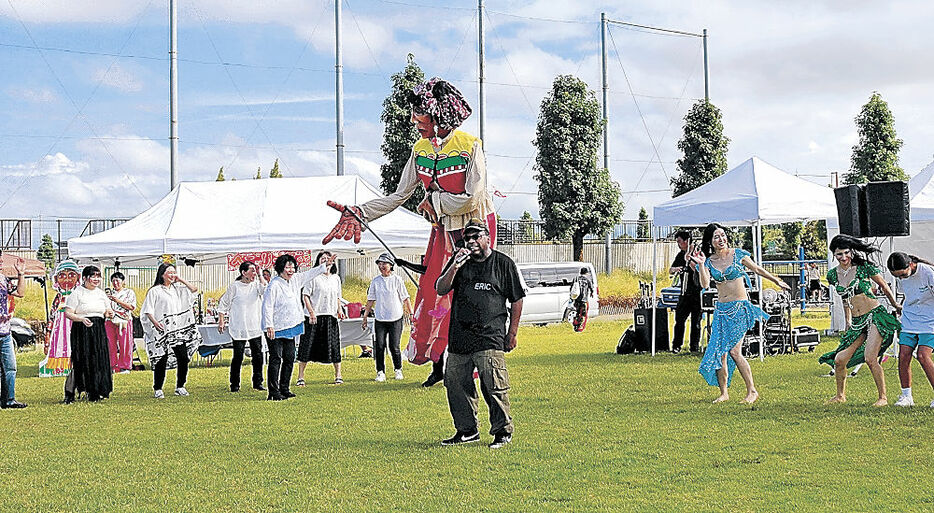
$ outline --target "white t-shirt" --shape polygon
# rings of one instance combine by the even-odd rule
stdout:
[[[934,268],[926,264],[918,263],[915,274],[900,280],[905,296],[901,318],[902,330],[909,333],[926,334],[934,334]]]
[[[337,274],[324,273],[313,278],[304,288],[303,295],[309,297],[316,316],[329,315],[336,318],[341,305],[340,301],[342,290],[342,286],[340,278]],[[305,314],[307,317],[308,313],[306,308]]]
[[[99,287],[92,290],[87,288],[81,284],[73,289],[66,299],[65,306],[72,309],[76,315],[88,317],[99,317],[103,318],[106,310],[110,307],[110,301],[103,290]]]
[[[382,275],[376,276],[369,285],[367,295],[367,301],[375,301],[373,312],[376,320],[386,322],[393,322],[403,317],[403,301],[410,297],[401,277],[391,273],[387,278]]]
[[[264,288],[258,279],[254,279],[251,283],[245,283],[239,280],[231,283],[224,294],[220,299],[217,310],[226,315],[229,333],[233,340],[247,340],[262,336],[261,319],[261,311]]]

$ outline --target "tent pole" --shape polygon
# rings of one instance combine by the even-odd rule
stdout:
[[[762,241],[761,224],[759,220],[755,224],[755,251],[757,254],[756,258],[759,265],[763,264],[762,249]],[[759,349],[759,357],[760,361],[764,361],[764,348],[763,323],[759,321],[758,325]],[[763,299],[762,282],[762,278],[757,273],[756,277],[757,287],[759,291],[759,308],[763,306],[762,297]]]
[[[656,318],[657,314],[656,301],[657,277],[657,241],[654,226],[654,220],[649,221],[649,222],[649,227],[651,234],[653,246],[653,258],[652,267],[653,271],[652,294],[652,298],[650,303],[652,324],[651,325],[651,353],[654,357],[656,353]]]

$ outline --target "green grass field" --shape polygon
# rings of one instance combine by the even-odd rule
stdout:
[[[779,356],[751,362],[762,398],[755,406],[739,405],[744,385],[736,374],[730,404],[711,405],[717,390],[706,386],[697,372],[697,355],[616,355],[613,348],[629,321],[593,321],[584,334],[573,334],[568,324],[520,328],[519,348],[507,357],[512,382],[511,399],[516,428],[514,443],[498,451],[489,451],[485,405],[481,402],[482,445],[441,448],[437,442],[453,433],[443,387],[419,388],[429,369],[405,365],[406,380],[374,383],[373,361],[350,357],[345,361],[344,386],[325,385],[333,376],[330,366],[310,366],[308,388],[293,388],[300,396],[288,402],[269,402],[248,387],[237,395],[227,392],[227,367],[195,367],[189,375],[189,398],[151,399],[151,372],[116,375],[113,397],[101,404],[60,405],[62,380],[33,378],[41,353],[21,353],[17,397],[31,404],[29,409],[0,411],[2,511],[297,511],[482,511],[486,512],[569,511],[930,511],[934,504],[928,479],[934,472],[930,441],[934,411],[926,406],[934,396],[918,368],[915,373],[915,408],[870,408],[876,392],[867,370],[850,382],[849,404],[831,407],[822,404],[833,392],[833,383],[815,357],[837,343],[829,338],[813,353]],[[898,394],[897,371],[891,359],[884,366],[892,402]],[[813,317],[807,324],[827,322]]]

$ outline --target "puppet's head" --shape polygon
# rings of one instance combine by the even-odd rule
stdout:
[[[53,285],[56,290],[64,295],[68,295],[78,284],[80,277],[79,269],[76,263],[70,260],[65,260],[58,264],[53,275]]]

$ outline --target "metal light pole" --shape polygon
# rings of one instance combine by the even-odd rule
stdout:
[[[707,36],[707,29],[705,28],[702,33],[703,41],[704,65],[704,73],[705,95],[705,100],[709,101],[709,86],[708,63]]]
[[[606,13],[601,13],[601,56],[602,78],[602,110],[604,126],[603,127],[603,164],[605,169],[609,170],[608,132],[608,89],[607,66],[607,48],[606,44],[607,24]]]
[[[343,110],[342,42],[341,39],[341,4],[342,0],[335,0],[335,45],[336,97],[336,149],[337,171],[337,176],[344,176],[344,171]]]
[[[177,184],[178,135],[177,69],[177,5],[176,0],[169,0],[170,14],[170,46],[169,50],[170,62],[170,134],[169,138],[170,146],[170,192]]]
[[[479,73],[479,106],[478,110],[479,118],[479,136],[484,146],[484,150],[486,150],[485,128],[485,55],[485,37],[483,24],[484,10],[484,0],[478,0],[478,17]]]

